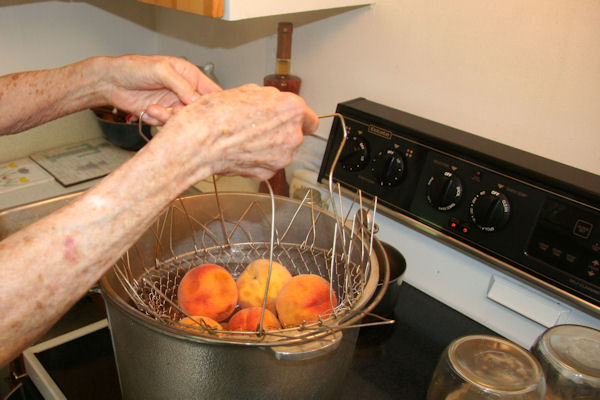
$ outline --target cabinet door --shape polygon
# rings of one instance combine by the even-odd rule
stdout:
[[[142,2],[166,7],[210,17],[219,18],[223,16],[224,5],[224,0],[137,0]]]

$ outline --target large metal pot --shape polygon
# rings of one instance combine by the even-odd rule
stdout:
[[[200,398],[221,399],[325,399],[334,397],[350,366],[359,329],[351,326],[360,320],[361,314],[353,314],[332,334],[303,345],[275,346],[252,343],[234,343],[190,334],[152,319],[134,307],[114,271],[110,271],[101,279],[100,286],[105,299],[122,394],[125,399],[196,399]],[[219,204],[215,204],[214,195],[193,196],[185,199],[185,210],[194,216],[193,220],[207,219],[200,224],[208,226],[234,226],[233,222],[214,219],[214,209],[226,215],[231,211],[235,214],[248,208],[248,203],[259,202],[259,209],[267,210],[271,208],[269,195],[223,194],[219,196]],[[378,283],[380,262],[388,269],[387,258],[380,242],[375,239],[373,243],[373,253],[370,257],[373,268],[368,269],[367,286],[356,303],[358,307],[375,307],[371,299]],[[133,276],[143,267],[142,259],[152,260],[163,246],[155,246],[156,232],[143,235],[131,255]],[[275,197],[277,232],[288,230],[287,221],[296,211],[299,202],[285,198]],[[319,219],[319,232],[329,231],[329,235],[320,235],[314,243],[319,246],[331,246],[335,216],[323,214]],[[189,233],[183,234],[177,228],[170,236],[169,252],[183,253],[190,245]],[[302,240],[306,237],[307,221],[300,214],[300,219],[290,226],[289,240]],[[259,219],[258,215],[243,222],[253,234],[253,240],[262,241],[270,232],[252,225]],[[170,222],[170,226],[181,227],[182,223]]]

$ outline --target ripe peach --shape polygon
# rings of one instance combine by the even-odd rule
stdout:
[[[257,331],[261,316],[262,307],[252,307],[239,310],[233,315],[229,321],[228,325],[228,329],[232,331]],[[263,320],[263,329],[266,331],[271,330],[282,329],[278,319],[272,312],[267,309],[265,309]]]
[[[237,281],[239,304],[241,308],[258,307],[262,307],[266,287],[269,268],[269,259],[260,259],[250,263],[238,278]],[[273,313],[277,313],[275,303],[280,290],[288,280],[292,277],[287,268],[273,260],[269,285],[269,291],[268,291],[266,308]]]
[[[179,305],[183,311],[189,315],[199,315],[211,318],[219,322],[228,318],[233,312],[237,304],[238,296],[236,283],[231,274],[224,268],[215,264],[203,264],[189,270],[185,275],[179,284],[177,296]]]
[[[188,325],[194,328],[190,328],[180,327],[180,328],[193,333],[205,333],[209,332],[207,328],[213,328],[217,330],[223,330],[222,325],[217,322],[209,317],[199,316],[193,316],[191,317],[186,317],[180,320],[179,323],[184,325]],[[201,327],[203,329],[197,329]]]
[[[317,321],[320,315],[332,312],[332,305],[337,307],[337,300],[335,295],[331,289],[329,282],[320,276],[312,274],[303,274],[292,277],[281,290],[276,301],[276,307],[281,324],[285,327],[299,325],[305,322]]]

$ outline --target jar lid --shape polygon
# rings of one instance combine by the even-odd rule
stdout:
[[[542,381],[542,373],[540,365],[537,361],[527,350],[508,340],[490,335],[472,335],[459,338],[450,344],[448,353],[449,358],[457,373],[469,382],[485,391],[491,390],[500,393],[516,394],[521,393],[528,393]]]
[[[600,331],[589,327],[574,325],[559,325],[549,329],[543,334],[542,341],[542,350],[546,351],[551,357],[550,358],[562,366],[593,378],[600,380]]]

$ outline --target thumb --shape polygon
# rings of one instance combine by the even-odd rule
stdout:
[[[183,104],[189,104],[197,100],[200,96],[192,84],[176,71],[175,69],[171,68],[171,70],[167,73],[162,76],[161,83],[175,94]]]

